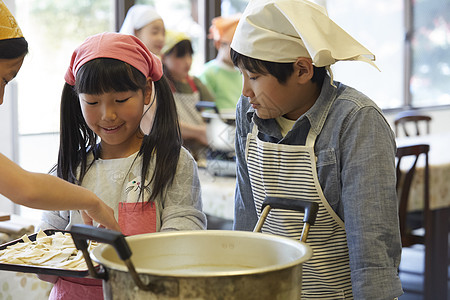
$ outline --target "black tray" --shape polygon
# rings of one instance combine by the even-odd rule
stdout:
[[[73,270],[58,268],[46,267],[36,266],[34,265],[16,264],[0,263],[0,270],[13,271],[27,273],[31,273],[40,274],[61,276],[72,277],[86,277],[88,274],[88,270]],[[0,250],[3,250],[9,246],[20,243],[24,241],[20,238],[19,239],[0,245]],[[61,230],[54,230],[51,229],[42,231],[48,236],[54,234],[57,232],[69,233],[69,231]],[[27,236],[32,241],[36,240],[37,233],[35,233]]]

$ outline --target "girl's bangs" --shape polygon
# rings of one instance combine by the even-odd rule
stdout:
[[[124,62],[119,60],[108,58],[99,58],[88,62],[81,67],[77,73],[75,88],[78,94],[82,93],[91,94],[101,94],[111,92],[122,92],[131,90],[134,91],[145,88],[146,80],[145,76],[135,68]]]

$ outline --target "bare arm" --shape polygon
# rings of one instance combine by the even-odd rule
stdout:
[[[113,214],[113,210],[108,206],[92,192],[82,187],[71,184],[57,177],[46,174],[28,172],[17,165],[1,154],[0,155],[0,193],[14,202],[31,208],[47,210],[75,210],[73,209],[85,210],[84,222],[90,223],[93,219],[107,228],[121,231],[115,219]]]
[[[185,140],[195,140],[202,144],[206,146],[208,145],[208,142],[206,134],[206,125],[196,125],[187,123],[180,121],[180,127],[182,138]]]

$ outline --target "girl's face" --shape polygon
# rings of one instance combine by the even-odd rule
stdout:
[[[103,93],[98,95],[79,93],[79,99],[83,116],[88,126],[92,130],[101,138],[102,152],[102,158],[106,159],[127,157],[139,150],[142,142],[142,134],[140,130],[140,123],[143,112],[144,105],[149,103],[151,91],[151,81],[150,84],[150,91],[146,90],[145,93],[141,90],[136,91],[116,92]]]
[[[190,54],[186,54],[185,56],[181,57],[177,57],[173,54],[169,54],[171,55],[164,55],[163,58],[163,62],[165,65],[169,70],[172,77],[177,81],[182,81],[186,79],[189,73],[192,63],[192,55]]]
[[[269,74],[256,74],[244,69],[240,69],[243,76],[243,87],[242,94],[248,98],[250,103],[255,110],[258,117],[265,119],[269,119],[283,116],[292,120],[296,120],[312,106],[315,100],[316,95],[312,95],[311,90],[303,84],[299,84],[299,78],[296,68],[284,84],[278,82],[277,78]]]
[[[160,20],[156,20],[148,24],[135,32],[136,37],[138,37],[146,46],[151,52],[158,56],[161,56],[161,51],[164,45],[165,41],[165,27],[163,22],[160,18]]]
[[[25,56],[21,56],[21,57],[13,59],[0,59],[0,105],[3,103],[4,93],[6,85],[16,76],[18,72],[22,65]]]

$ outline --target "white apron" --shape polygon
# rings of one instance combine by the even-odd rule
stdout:
[[[200,125],[204,124],[203,118],[200,112],[196,109],[196,105],[200,100],[200,94],[192,78],[188,76],[187,81],[191,88],[193,92],[192,94],[182,93],[177,92],[172,85],[172,90],[177,109],[178,116],[180,121],[190,124]]]
[[[333,210],[325,198],[319,183],[316,167],[316,159],[314,153],[314,146],[316,135],[310,130],[305,146],[277,144],[261,141],[258,137],[258,128],[254,126],[252,132],[248,134],[246,148],[246,156],[251,186],[256,208],[259,219],[262,204],[266,196],[306,200],[317,202],[319,206],[317,218],[314,225],[311,225],[306,243],[311,246],[313,253],[312,259],[303,264],[302,285],[302,299],[353,299],[350,275],[349,257],[344,223]],[[261,231],[300,240],[303,223],[303,213],[278,209],[273,209],[269,214]]]

